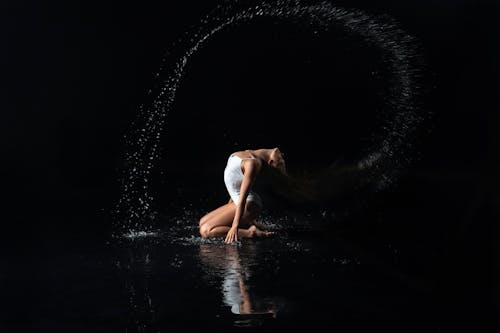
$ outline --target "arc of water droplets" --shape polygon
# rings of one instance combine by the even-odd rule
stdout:
[[[115,210],[119,229],[129,231],[148,230],[149,226],[146,222],[153,212],[152,205],[154,199],[150,191],[150,179],[154,164],[159,157],[160,133],[166,122],[166,117],[175,98],[175,94],[189,59],[210,37],[227,28],[251,21],[258,17],[267,17],[279,19],[296,19],[303,22],[309,23],[311,27],[327,30],[333,27],[363,39],[367,43],[377,46],[382,52],[389,70],[392,74],[392,85],[388,94],[387,111],[390,117],[384,129],[383,138],[372,146],[363,162],[372,167],[374,177],[377,177],[381,188],[389,185],[403,166],[411,161],[410,149],[412,144],[411,137],[419,123],[424,119],[424,115],[416,112],[415,102],[418,94],[419,60],[415,39],[400,29],[393,20],[387,19],[382,22],[373,18],[359,10],[350,10],[336,7],[326,2],[310,5],[302,5],[297,1],[280,1],[273,3],[263,3],[235,11],[235,6],[228,4],[219,5],[214,11],[201,20],[202,24],[182,42],[187,43],[185,51],[174,64],[165,80],[161,81],[159,92],[149,107],[140,106],[137,121],[132,123],[132,133],[125,137],[128,148],[125,154],[125,168],[122,181],[122,193]],[[161,69],[155,76],[161,78],[163,74]]]

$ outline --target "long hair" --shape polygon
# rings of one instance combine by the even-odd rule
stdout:
[[[316,172],[299,174],[297,173],[290,173],[284,174],[272,167],[265,165],[262,170],[260,185],[264,187],[264,191],[266,195],[271,196],[273,200],[290,207],[309,207],[313,208],[329,206],[331,204],[361,191],[369,189],[371,185],[372,174],[369,167],[361,163],[341,164],[337,163],[333,163],[328,166]]]

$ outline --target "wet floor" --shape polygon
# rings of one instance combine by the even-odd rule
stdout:
[[[170,222],[175,226],[167,231],[139,234],[92,243],[70,242],[43,249],[33,258],[35,271],[18,261],[12,283],[18,287],[29,288],[32,292],[9,290],[18,305],[4,322],[8,326],[39,331],[106,332],[167,332],[173,328],[192,327],[253,327],[286,328],[329,325],[345,329],[376,327],[396,331],[406,326],[405,321],[414,318],[415,302],[421,306],[420,318],[428,318],[433,307],[429,286],[417,285],[410,279],[349,248],[341,242],[335,242],[335,237],[320,221],[313,225],[297,220],[267,221],[268,228],[277,232],[275,236],[264,239],[246,239],[235,245],[226,245],[220,240],[205,240],[198,237],[193,213],[183,217]],[[414,322],[415,331],[433,331],[425,321]],[[36,274],[36,285],[27,283],[34,277],[30,273]],[[30,295],[31,299],[19,299],[16,295]]]
[[[309,214],[291,213],[271,214],[261,221],[276,234],[266,239],[245,239],[234,245],[224,244],[220,239],[208,240],[198,237],[197,222],[204,210],[179,207],[174,214],[157,217],[161,227],[148,233],[125,234],[119,237],[102,237],[103,233],[91,235],[84,228],[79,237],[58,237],[50,232],[41,235],[40,246],[32,245],[30,249],[13,253],[5,251],[2,281],[4,299],[1,323],[7,332],[169,332],[183,329],[215,329],[226,328],[267,330],[323,327],[343,332],[359,332],[369,330],[389,332],[445,332],[461,324],[457,316],[468,313],[461,298],[446,298],[451,294],[460,294],[471,285],[461,285],[463,278],[446,271],[450,257],[445,257],[437,245],[444,241],[442,230],[448,222],[438,228],[435,224],[443,215],[436,210],[432,219],[421,219],[431,210],[446,203],[430,200],[418,203],[421,210],[408,215],[412,207],[401,207],[407,217],[406,226],[397,227],[401,216],[386,214],[377,222],[332,218],[330,213]],[[84,225],[85,221],[74,222],[70,219],[66,222]],[[19,239],[17,249],[27,240]],[[478,309],[485,304],[475,303]],[[470,268],[480,274],[476,266]]]

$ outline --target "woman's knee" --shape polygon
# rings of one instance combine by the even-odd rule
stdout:
[[[209,237],[210,232],[212,228],[211,227],[209,224],[205,223],[206,224],[201,224],[199,229],[201,237],[205,238]]]
[[[200,227],[205,224],[209,221],[214,217],[214,212],[210,212],[201,217],[199,221],[199,225]]]
[[[200,227],[207,222],[209,218],[207,213],[205,216],[201,217],[199,221],[199,225]]]

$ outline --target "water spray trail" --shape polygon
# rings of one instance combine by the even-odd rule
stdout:
[[[361,39],[366,43],[379,49],[390,77],[390,88],[386,96],[384,113],[385,121],[382,134],[373,140],[373,145],[367,149],[365,159],[361,161],[372,168],[372,176],[381,188],[389,186],[401,170],[411,162],[413,157],[412,147],[418,125],[427,117],[418,107],[418,98],[421,88],[418,83],[422,69],[422,64],[417,41],[399,27],[395,21],[387,17],[373,17],[359,10],[339,8],[327,2],[323,2],[310,5],[295,1],[278,1],[273,3],[265,2],[243,8],[240,2],[221,4],[201,20],[201,24],[179,41],[182,51],[177,60],[170,62],[174,65],[167,71],[162,68],[155,76],[160,79],[160,89],[158,93],[151,91],[150,94],[156,94],[148,107],[141,106],[136,120],[132,124],[132,129],[126,137],[125,167],[122,177],[122,193],[115,210],[117,233],[147,231],[151,228],[151,220],[154,216],[153,204],[154,200],[151,190],[151,179],[155,164],[159,157],[160,134],[166,123],[166,116],[170,111],[180,82],[183,76],[189,59],[215,34],[262,17],[299,23],[314,31],[325,32],[335,28],[346,35]]]

